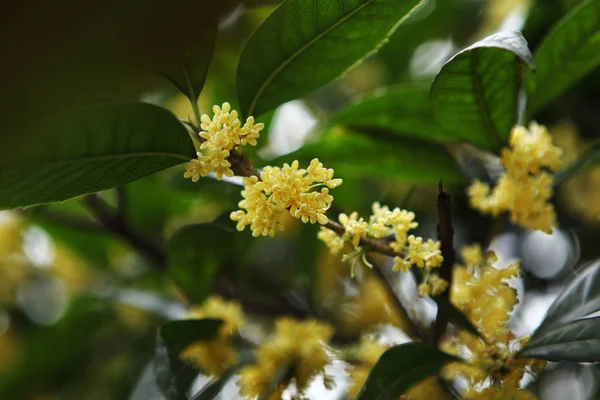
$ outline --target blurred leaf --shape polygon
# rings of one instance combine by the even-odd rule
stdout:
[[[460,359],[445,353],[433,347],[419,343],[408,343],[391,347],[381,356],[371,371],[361,391],[356,400],[392,400],[397,398],[413,385],[437,373],[446,363],[460,361]]]
[[[46,137],[45,141],[25,136],[20,140],[11,140],[7,146],[0,146],[2,153],[0,164],[0,208],[11,208],[64,200],[131,182],[153,173],[190,159],[194,154],[194,148],[185,128],[171,113],[156,106],[142,103],[114,103],[85,109],[39,122],[30,129],[44,130]]]
[[[596,362],[600,361],[600,317],[594,317],[577,320],[555,328],[542,334],[535,333],[525,348],[518,353],[518,357],[527,357],[540,358],[545,360],[554,361],[589,362]]]
[[[218,25],[218,21],[215,19],[204,18],[202,24],[198,26],[200,34],[194,46],[186,49],[180,60],[176,60],[172,65],[167,65],[162,72],[181,92],[189,98],[191,102],[197,102],[204,85],[212,56],[216,38]]]
[[[211,400],[215,399],[222,390],[225,384],[238,372],[238,368],[231,368],[226,371],[219,377],[215,379],[208,384],[203,388],[198,393],[194,395],[193,400]]]
[[[318,140],[303,147],[297,151],[281,157],[273,162],[279,164],[284,161],[289,162],[298,159],[306,163],[316,156],[327,168],[334,168],[337,176],[344,178],[362,178],[366,177],[382,180],[397,180],[409,182],[429,183],[438,182],[442,178],[447,184],[460,183],[464,179],[457,164],[444,147],[431,143],[406,139],[385,141],[352,133],[340,135],[330,134],[323,137]]]
[[[525,40],[519,32],[501,32],[488,37],[478,42],[458,53],[444,65],[432,84],[431,97],[435,116],[445,128],[452,131],[456,139],[463,140],[485,149],[494,150],[500,147],[508,138],[511,129],[518,121],[518,100],[521,82],[522,62],[533,68],[533,61]]]
[[[212,291],[215,277],[223,263],[231,254],[231,248],[233,241],[233,232],[224,229],[212,223],[207,224],[189,225],[182,228],[173,235],[168,244],[167,257],[167,274],[184,294],[190,302],[200,304]]]
[[[528,115],[532,116],[543,107],[577,82],[600,64],[600,2],[596,0],[589,0],[583,2],[556,24],[554,28],[540,45],[535,54],[535,62],[538,68],[534,73],[529,73],[526,78],[528,98]]]
[[[210,319],[202,319],[200,320],[183,320],[171,322],[164,325],[159,329],[154,360],[154,374],[158,385],[167,400],[188,400],[187,393],[192,382],[198,374],[196,370],[179,360],[179,354],[189,345],[198,341],[210,340],[215,337],[222,323],[222,320]]]
[[[33,332],[20,338],[22,350],[17,362],[4,371],[0,380],[0,399],[19,399],[26,398],[28,394],[48,388],[72,377],[76,370],[87,364],[95,342],[99,337],[106,333],[105,329],[110,319],[109,311],[100,307],[98,301],[82,298],[73,302],[68,311],[55,325],[48,327],[39,327]]]
[[[600,310],[600,263],[595,263],[576,276],[563,290],[550,307],[542,323],[535,332],[528,344],[518,355],[525,357],[536,357],[551,360],[565,360],[582,362],[591,361],[600,361],[600,351],[596,352],[593,350],[599,348],[600,342],[600,317],[587,318]]]
[[[576,162],[561,170],[555,175],[555,179],[554,184],[555,186],[559,184],[566,179],[584,170],[600,161],[600,142],[596,142],[583,154],[578,158]]]
[[[443,128],[434,118],[430,103],[429,92],[426,86],[421,84],[410,84],[390,88],[374,95],[362,98],[346,107],[332,119],[331,123],[343,125],[353,128],[380,128],[404,136],[410,136],[429,141],[450,141],[454,139],[453,135]]]
[[[332,81],[382,43],[421,1],[417,0],[397,0],[393,2],[382,0],[367,0],[360,3],[355,1],[321,2],[317,0],[286,0],[264,21],[249,39],[241,55],[237,74],[238,94],[242,114],[259,116],[285,102],[305,95]]]
[[[448,319],[452,323],[458,327],[463,329],[471,333],[480,338],[484,338],[483,337],[478,330],[465,315],[463,312],[462,312],[451,303],[447,297],[441,296],[432,296],[432,298],[436,303],[439,309]]]

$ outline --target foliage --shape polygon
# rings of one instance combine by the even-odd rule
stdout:
[[[334,394],[359,399],[534,398],[533,387],[520,386],[525,375],[543,389],[545,362],[600,362],[600,286],[597,244],[600,185],[597,131],[600,0],[546,2],[429,0],[228,0],[214,3],[182,1],[80,3],[68,0],[61,5],[9,6],[2,15],[3,126],[0,145],[0,253],[0,398],[127,398],[133,390],[169,400],[208,399],[229,391],[233,397],[276,399],[330,398]],[[562,288],[538,326],[530,326],[532,297],[545,295],[546,286]],[[510,27],[509,13],[523,11],[524,25]],[[337,382],[336,368],[345,370],[349,383]],[[497,245],[506,236],[515,239],[511,249]],[[506,265],[506,255],[521,255],[523,261]],[[141,375],[137,386],[127,377]],[[476,163],[485,173],[472,172]]]

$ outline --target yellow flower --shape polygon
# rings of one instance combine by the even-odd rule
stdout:
[[[274,236],[275,232],[282,229],[280,224],[281,214],[287,210],[296,218],[300,219],[304,222],[326,224],[328,220],[325,213],[331,205],[333,198],[329,193],[329,188],[333,188],[341,184],[341,179],[333,179],[333,169],[325,169],[317,159],[313,159],[307,169],[299,169],[299,164],[296,160],[290,165],[286,164],[281,168],[268,166],[264,168],[259,180],[257,176],[245,177],[243,183],[245,188],[242,192],[243,199],[238,205],[243,209],[231,213],[231,220],[238,221],[237,229],[241,231],[249,224],[252,231],[253,236],[267,235]],[[321,185],[327,186],[318,191],[311,191],[314,187]]]
[[[345,228],[344,239],[349,240],[355,248],[359,246],[360,239],[366,236],[369,225],[364,219],[358,217],[358,213],[354,212],[349,216],[345,214],[340,214],[338,218],[343,227]]]
[[[298,321],[288,318],[283,318],[276,321],[274,334],[263,342],[255,351],[255,363],[242,369],[240,375],[240,392],[244,398],[251,399],[264,394],[271,384],[271,380],[280,374],[284,368],[289,368],[289,374],[283,378],[274,392],[270,395],[269,399],[278,399],[280,394],[294,380],[297,393],[295,398],[301,398],[304,394],[310,383],[317,375],[322,375],[327,386],[331,383],[331,378],[325,375],[325,367],[331,360],[325,348],[325,344],[333,334],[333,329],[328,325],[312,320]]]
[[[324,242],[329,249],[332,254],[337,254],[343,249],[344,245],[344,240],[336,233],[324,227],[321,227],[319,232],[317,235],[318,239]]]
[[[356,398],[360,392],[370,372],[380,357],[388,348],[388,346],[382,345],[367,336],[363,336],[359,344],[345,351],[343,358],[350,365],[346,369],[350,376],[350,385],[347,391],[348,398]]]
[[[243,324],[244,318],[240,305],[234,302],[229,302],[225,301],[219,297],[214,296],[207,299],[201,307],[192,308],[188,314],[188,318],[194,319],[209,318],[215,318],[222,319],[223,323],[220,328],[216,338],[212,340],[193,343],[181,352],[180,358],[196,365],[206,374],[210,376],[219,376],[227,369],[232,366],[237,362],[237,355],[236,350],[233,345],[235,338],[239,333],[240,326]]]
[[[478,244],[472,244],[474,245],[465,246],[462,248],[460,253],[463,260],[467,265],[475,266],[479,266],[483,265],[484,261],[484,257],[482,253],[481,246]]]
[[[557,171],[562,165],[562,150],[552,144],[552,139],[545,128],[533,122],[529,126],[529,130],[521,126],[515,126],[511,132],[509,143],[510,148],[502,149],[501,162],[505,170],[493,190],[486,184],[476,180],[468,189],[468,193],[471,206],[484,213],[488,213],[495,216],[508,210],[512,222],[531,229],[541,230],[549,234],[556,223],[556,216],[553,206],[548,203],[553,194],[552,188],[554,179],[553,175],[542,170]]]
[[[214,106],[213,111],[214,115],[212,119],[204,113],[201,117],[201,126],[200,138],[204,140],[201,144],[200,148],[204,153],[198,151],[196,160],[192,160],[186,164],[185,178],[190,178],[195,182],[210,172],[214,172],[219,180],[224,176],[230,177],[234,175],[228,158],[233,150],[239,146],[249,145],[256,146],[260,131],[265,127],[262,123],[255,124],[252,116],[248,118],[242,127],[236,110],[231,110],[230,103],[223,103],[222,107]]]

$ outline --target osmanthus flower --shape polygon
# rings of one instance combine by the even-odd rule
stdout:
[[[532,122],[529,126],[529,130],[522,126],[514,126],[509,139],[509,147],[502,150],[500,159],[505,171],[493,189],[488,185],[476,180],[468,189],[471,206],[484,213],[491,214],[495,216],[505,211],[509,212],[511,221],[527,228],[539,230],[549,233],[556,224],[556,216],[553,206],[548,203],[553,194],[552,186],[554,182],[554,177],[549,171],[557,171],[562,165],[562,150],[552,144],[552,139],[545,127]]]
[[[485,341],[465,331],[451,332],[445,335],[440,344],[441,349],[451,354],[455,354],[468,361],[468,364],[457,363],[449,365],[442,370],[442,375],[447,379],[462,378],[468,382],[465,399],[484,399],[485,395],[494,396],[488,398],[509,398],[528,399],[529,393],[520,387],[520,382],[526,372],[537,372],[545,366],[545,362],[532,359],[514,358],[514,354],[526,345],[528,337],[517,338],[509,329],[508,324],[509,314],[517,303],[516,290],[510,287],[507,281],[519,274],[519,264],[513,264],[504,269],[498,269],[492,264],[497,261],[493,252],[483,255],[479,246],[469,246],[463,250],[461,255],[467,266],[456,265],[453,270],[453,278],[450,297],[455,306],[463,312],[484,337]],[[506,397],[496,396],[497,392],[504,393]]]
[[[210,172],[214,172],[219,180],[224,176],[230,177],[234,175],[228,158],[235,149],[240,146],[250,145],[255,146],[260,132],[264,127],[263,123],[254,124],[254,117],[250,116],[242,127],[237,111],[231,109],[230,104],[226,102],[220,107],[216,105],[212,107],[214,115],[212,119],[206,114],[201,115],[200,138],[204,140],[200,147],[201,151],[197,153],[197,159],[192,160],[186,164],[185,178],[191,178],[195,183]]]
[[[332,378],[325,373],[325,367],[331,361],[326,345],[333,333],[333,328],[328,325],[312,320],[298,321],[288,318],[281,318],[276,321],[274,333],[255,349],[255,363],[243,368],[240,373],[240,392],[245,399],[252,399],[263,396],[273,383],[273,379],[280,377],[280,381],[268,398],[273,400],[281,398],[281,394],[294,382],[295,388],[293,399],[304,399],[305,392],[314,378],[321,376],[326,387],[330,389],[333,383]]]
[[[257,175],[243,178],[244,189],[242,193],[243,200],[239,204],[240,210],[231,213],[231,219],[237,222],[237,229],[241,231],[250,224],[253,236],[274,236],[275,232],[282,229],[280,222],[282,214],[288,212],[294,217],[305,223],[314,223],[325,224],[329,221],[325,214],[334,199],[328,191],[340,185],[342,180],[333,178],[334,169],[325,169],[318,159],[313,159],[307,169],[299,169],[299,164],[296,160],[290,165],[284,164],[282,168],[266,166],[258,179]]]
[[[243,313],[240,305],[235,302],[228,302],[217,296],[211,296],[199,307],[195,307],[190,310],[187,317],[191,319],[212,318],[222,319],[223,323],[220,327],[217,336],[213,339],[209,341],[200,341],[192,344],[183,350],[180,355],[180,359],[190,362],[194,364],[208,376],[219,376],[229,368],[237,363],[238,359],[234,343],[239,333],[240,328],[244,321]]]
[[[418,226],[413,212],[396,208],[391,210],[386,206],[382,206],[378,203],[374,203],[372,207],[372,213],[368,221],[361,219],[355,211],[351,215],[339,214],[339,221],[345,230],[341,239],[326,227],[322,227],[317,237],[324,242],[331,251],[336,254],[342,249],[344,241],[351,243],[355,249],[354,253],[346,254],[343,258],[357,260],[357,256],[363,254],[360,244],[362,238],[382,239],[391,236],[390,247],[397,252],[406,253],[404,257],[394,257],[394,271],[407,272],[410,267],[414,265],[429,271],[433,268],[441,266],[443,259],[440,248],[440,243],[432,240],[425,241],[420,237],[409,235],[409,231]],[[354,262],[350,274],[354,276]]]

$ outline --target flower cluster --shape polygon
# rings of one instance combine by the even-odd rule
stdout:
[[[220,107],[216,105],[213,108],[214,115],[212,119],[204,113],[201,117],[201,126],[200,138],[204,140],[199,148],[205,152],[197,152],[197,159],[192,160],[186,164],[185,178],[191,178],[195,183],[210,172],[214,172],[219,180],[224,176],[230,177],[234,175],[231,169],[231,164],[228,159],[236,147],[248,145],[256,146],[260,131],[265,127],[263,123],[254,124],[254,117],[250,116],[242,127],[237,111],[231,109],[230,104],[226,102]]]
[[[298,321],[288,318],[283,318],[276,321],[274,334],[258,347],[255,351],[256,362],[242,369],[240,375],[240,392],[247,399],[263,396],[270,386],[273,378],[280,376],[281,380],[270,395],[268,399],[280,399],[283,391],[294,381],[297,394],[292,399],[303,399],[310,382],[318,375],[322,375],[326,388],[332,388],[332,378],[325,374],[325,366],[329,363],[330,359],[324,344],[329,340],[333,333],[333,329],[328,325],[312,320]]]
[[[390,236],[394,237],[389,246],[395,251],[406,255],[402,257],[398,256],[394,258],[394,270],[405,272],[413,265],[430,270],[435,267],[439,267],[443,260],[440,249],[440,243],[432,240],[425,241],[421,238],[407,233],[418,226],[413,212],[396,208],[391,210],[386,206],[382,206],[378,203],[374,203],[372,207],[372,214],[367,222],[355,212],[349,215],[340,214],[339,221],[345,230],[341,238],[328,228],[322,227],[317,237],[326,244],[332,253],[337,254],[342,250],[345,241],[350,242],[358,253],[362,251],[360,247],[360,239],[365,238],[381,239]],[[350,273],[354,275],[354,267]],[[345,259],[351,258],[346,254]]]
[[[234,340],[239,334],[239,330],[244,320],[244,317],[240,305],[234,302],[228,302],[216,296],[207,299],[201,307],[196,307],[191,309],[188,315],[190,319],[211,318],[223,319],[223,323],[220,328],[217,337],[209,341],[203,341],[194,343],[185,348],[180,355],[180,358],[196,365],[208,376],[220,376],[225,370],[234,365],[237,361],[237,355],[236,350],[233,345]]]
[[[242,192],[243,199],[238,205],[243,209],[231,213],[231,219],[237,222],[237,229],[241,231],[250,224],[253,236],[274,236],[275,232],[282,229],[280,222],[282,214],[289,211],[293,217],[300,219],[304,222],[326,224],[328,220],[325,213],[334,199],[329,193],[329,189],[341,185],[342,179],[333,179],[334,169],[325,169],[318,159],[313,159],[306,169],[299,169],[299,161],[294,161],[291,165],[285,164],[282,168],[276,167],[265,167],[260,175],[260,179],[256,176],[245,177],[243,180],[244,188]],[[318,190],[312,190],[319,186],[325,186]]]
[[[489,185],[476,180],[468,189],[468,193],[472,207],[482,212],[491,214],[495,216],[505,211],[510,212],[511,221],[531,229],[535,229],[550,233],[556,224],[556,216],[553,206],[547,202],[552,196],[553,175],[545,170],[556,171],[562,166],[562,150],[552,144],[552,139],[545,127],[532,122],[529,126],[529,130],[521,126],[515,126],[511,132],[509,143],[510,148],[503,149],[501,156],[501,162],[506,172],[500,177],[497,184],[492,190]]]
[[[519,272],[519,264],[513,264],[504,269],[497,269],[492,265],[496,260],[494,253],[482,254],[478,245],[465,248],[461,254],[466,266],[456,265],[453,271],[453,282],[450,295],[452,301],[478,329],[485,338],[487,342],[464,331],[454,332],[445,336],[441,343],[441,348],[448,353],[459,355],[471,364],[452,364],[444,368],[443,373],[444,377],[450,379],[461,377],[470,383],[464,398],[471,399],[499,398],[492,395],[501,392],[501,398],[530,398],[530,393],[520,388],[520,382],[526,372],[534,372],[543,368],[545,363],[535,359],[513,358],[514,353],[527,343],[527,338],[517,338],[508,328],[508,315],[517,303],[516,291],[508,285],[507,280],[517,276]]]

